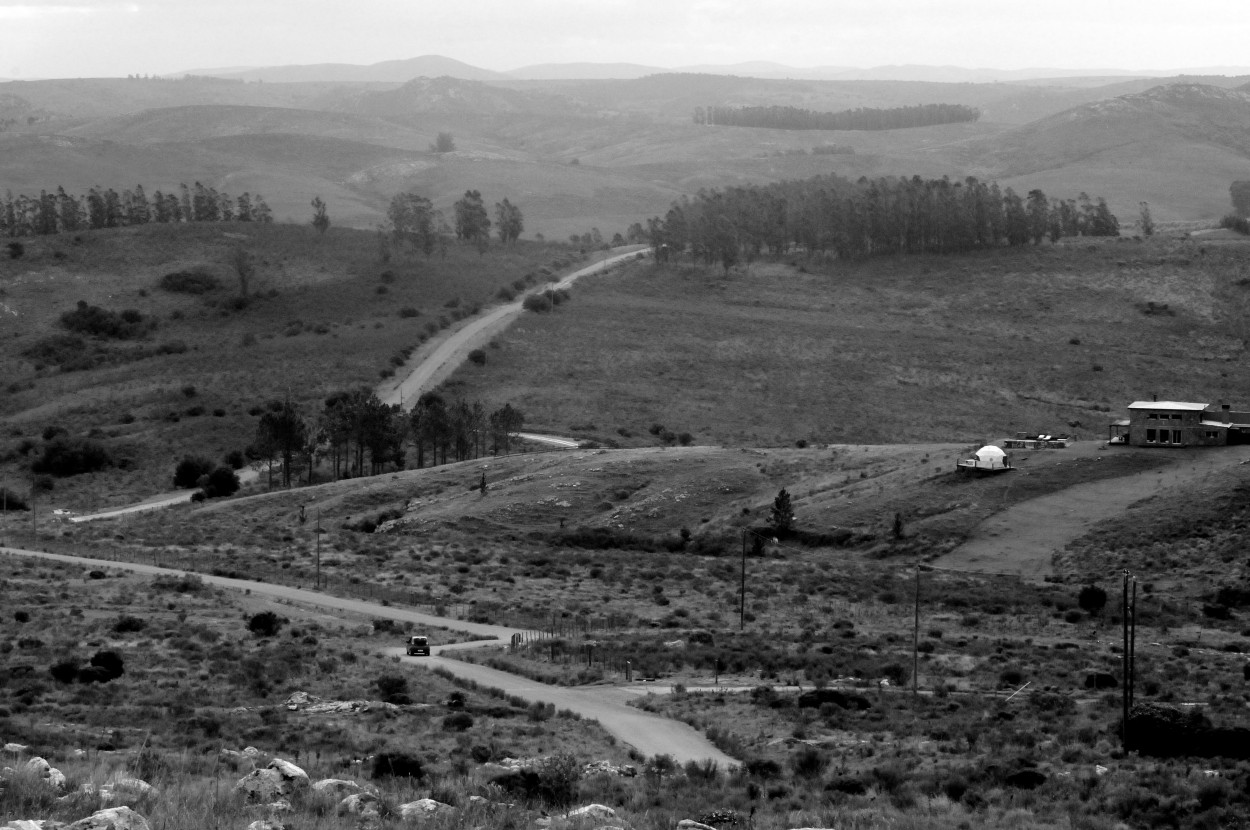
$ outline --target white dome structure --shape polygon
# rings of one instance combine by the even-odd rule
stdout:
[[[965,470],[992,472],[998,472],[1012,469],[1009,458],[1002,448],[992,445],[986,445],[977,450],[971,458],[963,459],[958,462],[958,468]]]

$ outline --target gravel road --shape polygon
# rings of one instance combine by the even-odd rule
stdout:
[[[685,724],[633,708],[627,704],[639,695],[636,691],[609,686],[571,688],[552,686],[446,657],[442,653],[454,649],[488,647],[508,640],[517,629],[439,617],[410,610],[281,585],[198,574],[205,583],[233,590],[329,609],[410,622],[420,626],[439,626],[485,639],[478,641],[434,648],[430,658],[407,657],[402,647],[385,648],[384,653],[423,668],[442,667],[458,677],[470,679],[531,701],[542,701],[598,721],[610,734],[646,755],[670,754],[679,762],[712,759],[723,768],[738,765],[738,761],[717,749],[702,735]],[[143,564],[108,561],[0,546],[0,554],[34,557],[79,565],[85,568],[119,569],[152,576],[181,574],[185,572]]]

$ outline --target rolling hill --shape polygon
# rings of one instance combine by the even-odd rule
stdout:
[[[1077,107],[984,141],[970,143],[961,155],[968,166],[1009,183],[1023,182],[1049,190],[1059,189],[1058,182],[1078,181],[1082,190],[1104,195],[1123,210],[1131,210],[1136,201],[1147,201],[1162,208],[1156,215],[1169,219],[1218,214],[1225,209],[1228,183],[1243,174],[1250,156],[1250,93],[1202,84],[1172,84]]]
[[[493,80],[508,77],[502,73],[480,68],[454,59],[436,55],[423,55],[415,58],[385,61],[367,65],[332,63],[245,68],[241,69],[206,69],[190,70],[185,74],[204,75],[248,81],[261,81],[269,83],[316,82],[405,82],[415,78],[447,76],[470,80]],[[185,73],[177,73],[174,78]]]

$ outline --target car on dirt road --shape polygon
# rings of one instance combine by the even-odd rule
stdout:
[[[410,656],[430,656],[430,648],[427,636],[417,635],[412,635],[407,639],[406,646],[406,653]]]

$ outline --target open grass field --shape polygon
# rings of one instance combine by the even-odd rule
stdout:
[[[823,265],[801,259],[735,268],[725,277],[719,268],[646,265],[578,285],[572,302],[552,314],[527,317],[499,338],[486,367],[469,367],[446,383],[447,390],[471,398],[490,388],[515,403],[533,428],[627,446],[654,443],[653,424],[702,445],[775,446],[798,443],[982,442],[1020,431],[1066,432],[1098,439],[1129,402],[1155,394],[1180,400],[1239,401],[1245,386],[1246,247],[1161,240],[1046,245],[983,255],[897,259]]]

